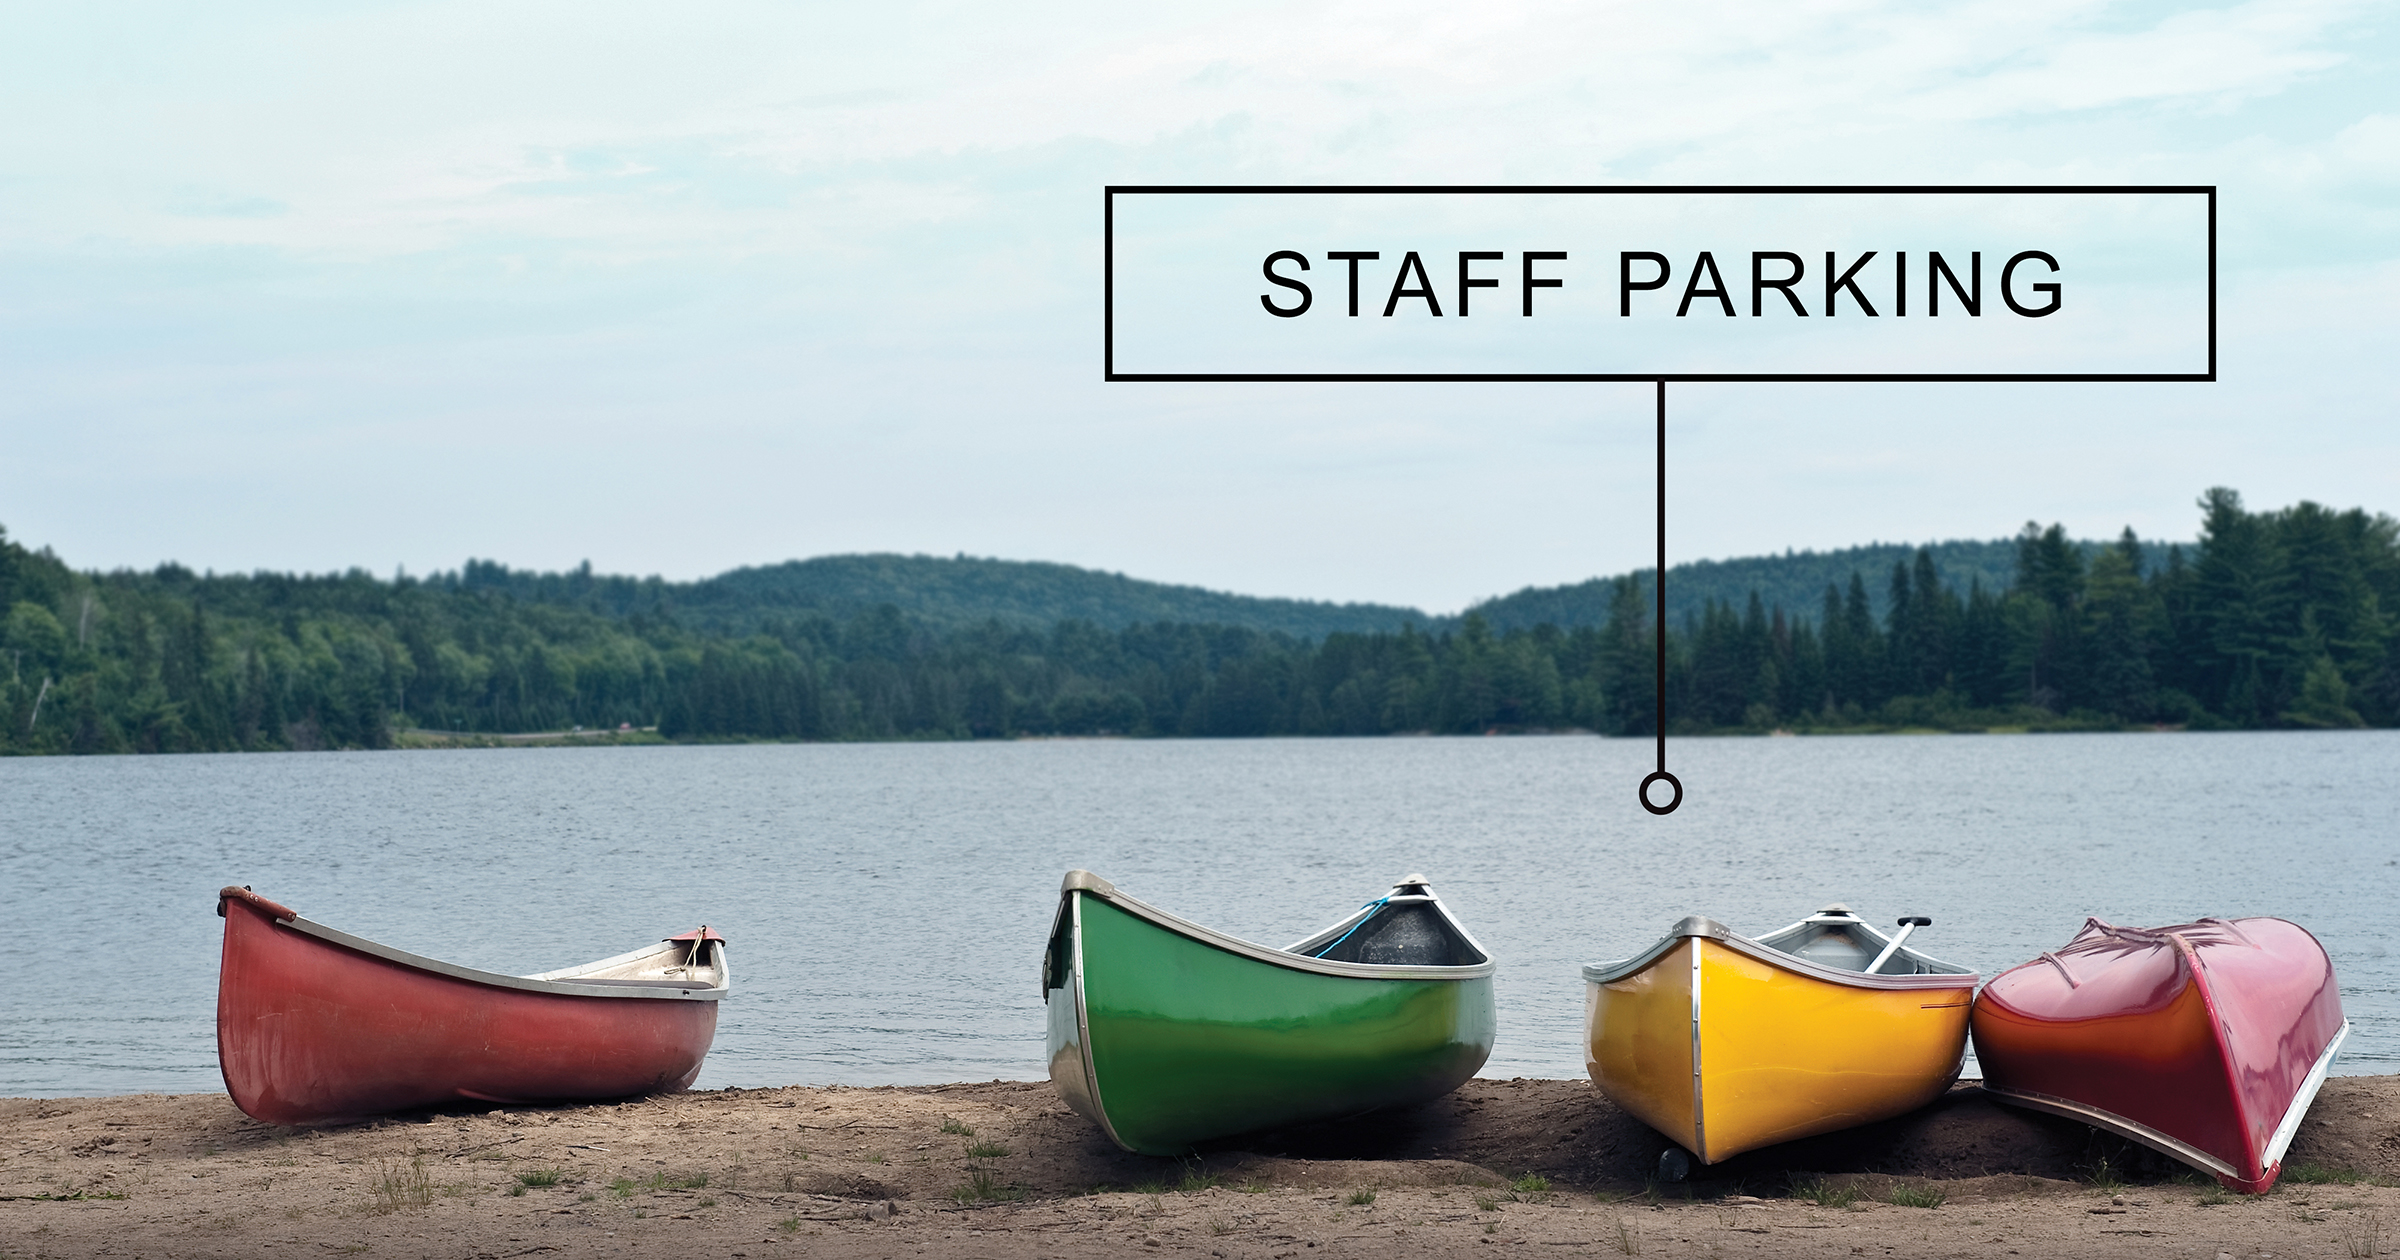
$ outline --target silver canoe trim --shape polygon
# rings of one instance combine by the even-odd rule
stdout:
[[[1704,1105],[1704,1084],[1701,1033],[1702,1001],[1702,976],[1701,953],[1697,938],[1693,938],[1690,945],[1690,1056],[1692,1072],[1693,1153],[1705,1165],[1711,1162],[1707,1148]]]
[[[1078,1055],[1095,1118],[1110,1140],[1124,1150],[1132,1150],[1117,1134],[1100,1090],[1094,1057],[1085,996],[1081,899],[1067,896],[1062,892],[1062,912],[1072,914],[1070,974],[1078,1036]]]
[[[1986,1083],[1985,1091],[2007,1103],[2080,1121],[2137,1142],[2213,1175],[2240,1181],[2239,1172],[2226,1162],[2190,1144],[2143,1124],[2087,1104],[2047,1094],[1994,1087]]]
[[[610,958],[536,976],[514,976],[470,968],[410,953],[297,916],[275,922],[337,945],[416,969],[488,986],[557,995],[633,999],[720,1000],[729,994],[730,974],[722,941],[707,941],[718,980],[712,985],[690,985],[673,981],[620,981],[576,983],[571,976],[623,964],[681,947],[675,941],[665,941]]]
[[[1581,972],[1588,983],[1606,984],[1631,976],[1659,960],[1686,938],[1711,938],[1742,954],[1786,971],[1852,987],[1889,990],[1973,988],[1981,979],[1975,972],[1875,975],[1829,967],[1774,948],[1734,932],[1709,917],[1692,914],[1675,924],[1668,934],[1644,952],[1631,958],[1586,964]],[[1843,920],[1845,925],[1854,925],[1888,942],[1888,938],[1863,921]],[[1939,962],[1904,946],[1900,954],[1916,957],[1930,963]]]
[[[2262,1170],[2277,1167],[2297,1133],[2298,1128],[2324,1081],[2339,1049],[2351,1031],[2351,1023],[2346,1020],[2328,1043],[2300,1087],[2269,1142],[2261,1162]]]
[[[1496,970],[1496,963],[1441,904],[1420,876],[1395,885],[1394,889],[1419,885],[1428,889],[1422,900],[1430,902],[1449,925],[1486,957],[1483,963],[1453,967],[1384,965],[1321,959],[1256,944],[1181,918],[1125,894],[1100,877],[1082,869],[1068,872],[1062,884],[1062,896],[1080,892],[1106,900],[1109,904],[1179,935],[1253,960],[1297,971],[1357,979],[1462,981],[1490,977]],[[1357,911],[1338,928],[1362,916]],[[1414,896],[1399,900],[1419,900]]]

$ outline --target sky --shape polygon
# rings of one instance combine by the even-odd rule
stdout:
[[[0,50],[0,528],[81,568],[431,571],[475,558],[683,578],[810,555],[883,550],[1050,560],[1245,593],[1456,609],[1486,596],[1637,568],[1652,554],[1652,390],[1629,384],[1158,384],[1101,380],[1101,189],[1110,184],[2170,183],[2220,186],[2220,380],[2169,384],[1683,384],[1670,393],[1670,561],[2012,533],[2030,518],[2084,536],[2192,537],[2202,490],[2228,484],[2261,509],[2307,500],[2400,513],[2400,39],[2390,5],[1831,2],[1016,4],[221,3],[16,7]]]

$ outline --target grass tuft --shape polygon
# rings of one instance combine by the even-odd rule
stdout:
[[[2092,1161],[2081,1169],[2087,1182],[2100,1190],[2112,1192],[2124,1188],[2126,1184],[2122,1167],[2112,1161],[2105,1152],[2095,1156]]]
[[[988,1170],[976,1169],[970,1175],[969,1179],[951,1191],[951,1198],[962,1205],[1023,1199],[1023,1190],[1000,1183]]]
[[[1620,1219],[1616,1223],[1615,1236],[1608,1241],[1620,1254],[1631,1257],[1641,1254],[1642,1248],[1640,1238],[1625,1220]]]
[[[1858,1200],[1858,1186],[1836,1186],[1821,1176],[1810,1176],[1810,1178],[1793,1178],[1793,1199],[1812,1203],[1818,1207],[1848,1207]]]
[[[2286,1167],[2281,1174],[2281,1180],[2294,1183],[2315,1185],[2328,1184],[2351,1185],[2360,1184],[2368,1179],[2366,1174],[2356,1170],[2309,1163]]]
[[[2369,1213],[2342,1223],[2341,1232],[2347,1255],[2362,1260],[2379,1255],[2382,1249],[2379,1220],[2373,1213]]]
[[[1519,1196],[1546,1194],[1550,1189],[1550,1183],[1546,1177],[1536,1173],[1528,1173],[1509,1184],[1512,1192]]]
[[[990,1141],[970,1143],[965,1152],[969,1158],[997,1158],[1009,1155],[1009,1150],[1002,1144]]]
[[[1348,1196],[1347,1203],[1352,1206],[1367,1206],[1373,1204],[1378,1196],[1378,1192],[1373,1189],[1362,1188],[1353,1192]]]
[[[1849,1208],[1859,1200],[1860,1193],[1855,1186],[1833,1184],[1820,1176],[1794,1180],[1791,1187],[1793,1198],[1809,1202],[1821,1207],[1843,1209]]]
[[[945,1118],[941,1123],[940,1132],[948,1135],[971,1136],[975,1133],[975,1128],[954,1118]]]
[[[431,1206],[434,1188],[422,1157],[416,1157],[406,1167],[393,1163],[380,1164],[369,1187],[371,1211],[377,1214],[388,1214],[408,1208],[422,1208]]]
[[[1936,1187],[1899,1183],[1892,1187],[1887,1197],[1887,1201],[1897,1206],[1929,1209],[1941,1207],[1946,1201],[1946,1192]]]
[[[1195,1169],[1186,1172],[1178,1188],[1183,1193],[1189,1194],[1202,1192],[1215,1187],[1222,1182],[1222,1174],[1204,1173]]]
[[[1496,1212],[1501,1210],[1502,1201],[1497,1195],[1489,1194],[1477,1194],[1474,1198],[1474,1202],[1478,1211],[1485,1212]]]
[[[540,1169],[515,1174],[515,1178],[521,1188],[544,1188],[558,1186],[564,1178],[563,1171],[555,1169]]]
[[[2203,1188],[2195,1198],[2195,1206],[2202,1207],[2220,1206],[2233,1201],[2233,1197],[2221,1185],[2212,1184]]]

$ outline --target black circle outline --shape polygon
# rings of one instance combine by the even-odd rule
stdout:
[[[1643,808],[1654,815],[1663,816],[1673,813],[1682,803],[1684,792],[1683,786],[1675,776],[1662,769],[1645,776],[1637,789],[1637,797]],[[1670,785],[1675,793],[1664,807],[1652,804],[1647,794],[1649,786],[1654,782],[1662,780]]]

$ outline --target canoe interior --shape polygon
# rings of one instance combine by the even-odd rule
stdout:
[[[1287,948],[1290,953],[1328,960],[1390,966],[1473,966],[1489,961],[1488,955],[1453,922],[1424,884],[1401,884],[1389,896],[1367,905],[1348,919]]]
[[[631,952],[573,967],[530,975],[524,978],[545,981],[572,981],[582,984],[649,986],[680,988],[716,988],[726,983],[720,940],[711,935],[688,940],[668,940]]]
[[[1788,927],[1754,938],[1757,943],[1829,968],[1863,974],[1892,938],[1838,903]],[[1935,959],[1905,944],[1874,973],[1878,975],[1973,975],[1973,969]]]

